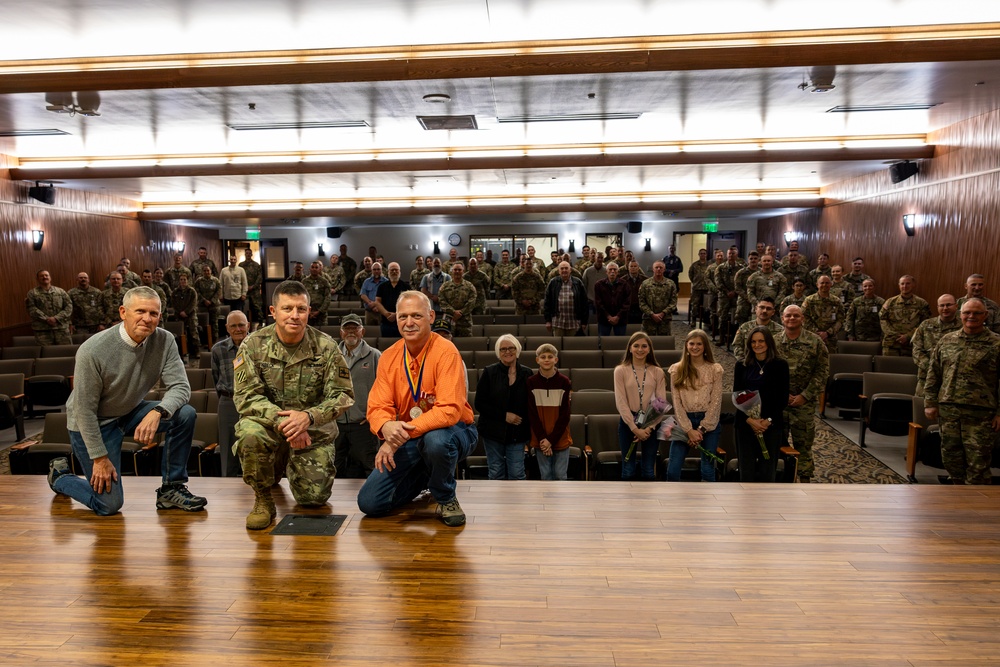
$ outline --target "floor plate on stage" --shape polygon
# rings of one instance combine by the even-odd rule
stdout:
[[[272,535],[300,535],[323,536],[335,536],[348,517],[344,515],[313,515],[293,514],[285,516],[271,532]]]

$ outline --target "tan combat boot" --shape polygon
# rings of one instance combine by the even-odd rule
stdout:
[[[265,489],[256,492],[255,504],[252,510],[248,515],[246,521],[246,528],[252,530],[261,530],[265,529],[269,526],[276,516],[276,510],[270,489]]]

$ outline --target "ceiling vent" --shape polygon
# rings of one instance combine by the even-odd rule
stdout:
[[[69,133],[58,129],[28,129],[24,130],[0,130],[0,137],[31,137],[52,136],[69,135]]]
[[[591,114],[540,115],[520,115],[501,117],[497,119],[499,123],[518,123],[551,122],[590,121],[631,120],[635,120],[641,117],[642,113],[593,113]]]
[[[328,121],[306,122],[276,123],[230,124],[227,125],[230,129],[238,131],[281,130],[326,129],[341,129],[364,128],[369,127],[367,121],[361,120],[349,120],[347,121]]]
[[[443,116],[417,116],[418,121],[425,130],[479,130],[475,115],[445,115]]]
[[[827,110],[827,113],[843,113],[862,112],[885,111],[900,111],[927,110],[939,105],[941,103],[919,103],[917,104],[874,105],[841,105],[833,107]]]

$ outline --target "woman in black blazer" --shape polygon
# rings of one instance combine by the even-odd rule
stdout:
[[[478,430],[485,448],[490,479],[526,479],[524,453],[530,437],[527,379],[532,375],[532,370],[518,362],[522,344],[513,335],[504,334],[497,341],[494,347],[500,362],[487,366],[476,387],[475,406],[479,413]]]
[[[761,419],[752,419],[740,411],[737,415],[736,424],[737,450],[741,482],[774,482],[778,456],[781,446],[786,444],[783,416],[783,412],[788,403],[789,391],[789,369],[786,361],[777,357],[775,340],[767,327],[756,327],[751,331],[745,358],[736,364],[734,374],[734,391],[752,390],[759,393],[761,400]],[[764,459],[757,433],[762,434],[769,453],[770,459]]]

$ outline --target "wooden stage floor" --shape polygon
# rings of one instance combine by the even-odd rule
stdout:
[[[354,500],[361,480],[337,480],[329,512],[349,515],[336,537],[293,537],[247,532],[243,524],[253,496],[239,479],[193,479],[191,489],[211,499],[206,513],[155,512],[153,478],[126,478],[124,514],[102,519],[64,497],[54,497],[42,477],[0,477],[0,664],[81,665],[448,665],[570,666],[753,665],[984,665],[1000,663],[1000,487],[964,488],[933,485],[776,485],[462,482],[458,494],[469,520],[464,529],[447,528],[434,519],[432,502],[384,519],[362,519]],[[287,489],[279,497],[279,517],[293,508]]]

